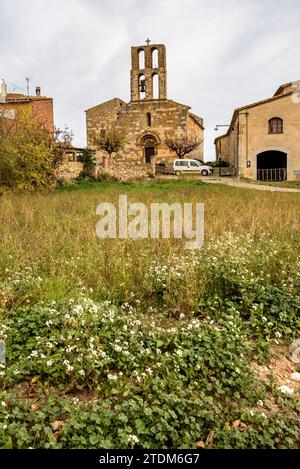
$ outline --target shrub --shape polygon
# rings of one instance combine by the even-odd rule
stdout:
[[[0,184],[3,188],[10,189],[15,188],[19,189],[34,190],[39,189],[53,185],[55,181],[55,170],[58,164],[59,156],[55,150],[55,145],[51,136],[47,130],[37,123],[25,112],[19,112],[13,121],[0,116]]]

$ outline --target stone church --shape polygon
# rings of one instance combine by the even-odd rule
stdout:
[[[131,101],[127,103],[117,97],[86,110],[87,137],[88,147],[93,148],[93,133],[101,134],[113,127],[125,131],[126,135],[126,141],[124,147],[112,160],[109,164],[107,171],[122,179],[145,175],[155,172],[155,166],[159,163],[170,163],[176,158],[176,154],[168,149],[165,143],[166,138],[179,139],[186,137],[198,139],[201,143],[199,147],[187,156],[191,158],[203,159],[203,119],[190,112],[190,107],[167,98],[167,83],[166,50],[164,44],[156,44],[150,45],[148,40],[146,45],[131,47]],[[104,152],[96,151],[96,158],[99,165],[103,164]]]

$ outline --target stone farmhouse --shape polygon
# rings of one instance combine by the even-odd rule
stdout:
[[[170,163],[176,158],[176,154],[170,151],[165,144],[165,139],[195,138],[202,142],[198,148],[188,155],[192,158],[203,159],[203,135],[204,131],[203,119],[190,112],[190,107],[167,98],[167,83],[166,50],[164,44],[156,44],[150,45],[148,40],[146,45],[131,47],[131,99],[128,104],[119,98],[115,98],[86,110],[87,137],[88,147],[93,148],[93,133],[103,134],[112,127],[124,131],[126,135],[125,146],[110,163],[107,170],[121,179],[146,175],[155,172],[155,166],[159,163]],[[96,159],[101,167],[105,160],[103,152],[96,150]]]
[[[284,180],[293,181],[300,180],[300,82],[281,85],[273,96],[267,99],[235,109],[227,133],[215,139],[216,155],[217,159],[226,161],[234,168],[237,175],[257,180],[270,181],[277,181]]]

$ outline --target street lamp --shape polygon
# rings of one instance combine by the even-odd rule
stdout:
[[[220,127],[230,127],[230,123],[229,125],[220,124],[217,124],[214,130],[217,131],[218,131]]]

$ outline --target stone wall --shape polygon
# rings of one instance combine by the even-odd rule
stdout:
[[[83,169],[83,164],[80,162],[74,162],[64,161],[59,167],[56,173],[57,180],[60,182],[65,182],[69,183],[73,181],[75,178],[79,176]]]
[[[203,125],[203,121],[199,118],[190,113],[188,114],[187,129],[187,133],[189,138],[199,140],[201,141],[200,145],[193,151],[186,156],[188,158],[194,159],[192,158],[194,158],[203,160],[204,156],[204,131],[203,127],[199,127],[199,124]],[[201,120],[201,124],[200,123]]]
[[[121,165],[132,174],[133,168],[144,167],[142,172],[147,173],[158,163],[170,163],[177,157],[175,153],[170,151],[165,143],[166,139],[171,138],[175,140],[191,136],[203,141],[203,120],[199,117],[190,113],[190,107],[186,105],[167,99],[167,80],[166,49],[163,44],[150,44],[147,39],[147,45],[136,46],[131,48],[131,70],[130,74],[131,100],[128,104],[116,98],[87,110],[86,114],[88,146],[95,150],[92,137],[94,132],[99,134],[112,127],[125,133],[126,139],[124,147],[117,155],[115,171],[119,174],[124,173],[125,169],[121,171]],[[96,151],[96,158],[99,164],[103,165],[106,154],[100,151]],[[203,144],[190,156],[203,159]],[[159,80],[156,84],[156,90],[153,89],[155,79]],[[140,60],[140,54],[144,55],[144,61]]]
[[[300,180],[300,176],[296,174],[300,169],[300,104],[293,101],[290,94],[283,93],[274,99],[267,100],[264,102],[254,104],[236,111],[232,122],[232,126],[227,134],[216,139],[216,148],[217,156],[221,154],[222,158],[235,166],[239,166],[239,172],[241,176],[253,179],[257,179],[257,155],[265,151],[281,151],[287,154],[287,179],[291,181],[296,180]],[[269,132],[268,125],[269,120],[274,117],[278,117],[283,119],[283,133],[274,134]],[[250,161],[250,167],[247,167],[247,161]],[[247,111],[248,116],[244,115]]]
[[[93,149],[92,132],[100,132],[113,125],[117,128],[125,130],[126,136],[126,142],[123,150],[119,152],[120,161],[125,161],[138,162],[145,165],[145,151],[143,142],[147,136],[151,136],[156,142],[155,149],[155,154],[152,160],[153,164],[161,162],[172,162],[177,156],[169,150],[165,144],[165,139],[170,138],[179,139],[189,135],[197,138],[203,141],[203,127],[192,118],[189,114],[189,107],[171,100],[144,100],[125,104],[122,100],[115,99],[86,111],[87,127],[87,135],[88,145]],[[194,152],[197,157],[203,159],[203,143],[201,147]],[[96,151],[96,158],[101,162],[105,156],[102,152]],[[151,124],[149,127],[147,114],[150,114]]]
[[[235,164],[234,163],[230,150],[230,146],[229,135],[225,135],[220,137],[215,140],[216,152],[217,161],[221,159],[227,162],[231,165]]]
[[[256,159],[258,153],[270,150],[276,150],[281,151],[287,154],[287,179],[291,181],[298,179],[294,171],[300,171],[300,105],[293,102],[290,95],[284,95],[280,98],[266,103],[262,105],[253,107],[248,109],[248,146],[246,140],[246,116],[240,116],[239,156],[241,173],[246,177],[255,179],[257,170]],[[283,133],[279,134],[270,134],[268,131],[268,121],[274,117],[280,117],[283,121]],[[251,163],[251,167],[247,169],[246,164],[247,157]],[[248,158],[247,155],[247,145],[248,147]]]
[[[154,169],[153,165],[145,165],[138,161],[124,161],[116,156],[111,158],[110,162],[103,167],[99,168],[97,175],[99,176],[103,173],[105,173],[116,178],[121,181],[133,181],[142,179],[146,179],[154,176]]]
[[[167,99],[167,81],[166,58],[166,47],[162,44],[153,44],[148,46],[139,46],[131,48],[131,70],[130,74],[131,78],[131,101],[140,101],[139,77],[143,75],[145,80],[145,96],[146,100],[154,98],[153,94],[153,76],[158,75],[159,91],[159,99]],[[143,51],[145,55],[144,66],[140,68],[141,64],[139,64],[139,53]],[[152,63],[153,53],[156,49],[158,53],[158,63],[156,64]]]
[[[143,140],[147,135],[152,136],[156,140],[155,159],[157,162],[174,158],[174,154],[168,150],[164,143],[165,139],[169,137],[180,138],[186,134],[187,130],[187,119],[188,107],[174,102],[170,100],[146,100],[144,101],[128,103],[121,111],[119,116],[118,125],[125,130],[127,135],[126,142],[122,155],[124,159],[139,161],[144,163],[145,159],[144,151]],[[151,117],[151,126],[147,126],[147,112]]]
[[[93,134],[96,133],[107,130],[116,124],[118,118],[118,114],[122,108],[126,103],[118,98],[115,98],[111,100],[96,106],[86,111],[86,120],[87,142],[88,147],[96,150],[93,143]],[[101,151],[96,151],[95,157],[101,163],[106,154]]]

